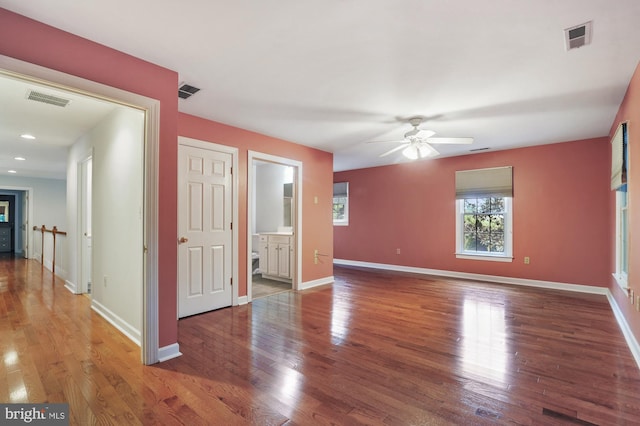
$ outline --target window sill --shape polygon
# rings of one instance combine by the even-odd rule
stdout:
[[[625,275],[613,273],[612,275],[620,288],[625,291],[628,291],[629,288],[628,285],[627,277]]]
[[[456,253],[456,258],[460,259],[475,260],[491,261],[500,262],[512,262],[514,258],[510,256],[488,255],[472,254],[466,253]]]
[[[347,222],[333,222],[333,226],[347,226],[350,224]]]

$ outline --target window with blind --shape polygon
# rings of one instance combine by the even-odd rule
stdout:
[[[456,171],[456,257],[461,258],[500,261],[512,261],[512,199],[513,195],[512,172],[512,166],[461,171]]]
[[[348,219],[349,203],[348,192],[349,186],[348,182],[339,182],[333,184],[333,225],[344,226],[348,225]]]
[[[628,140],[627,123],[621,123],[618,127],[611,141],[612,158],[611,177],[611,189],[616,191],[616,251],[615,255],[616,261],[616,270],[613,275],[619,285],[624,289],[628,289],[628,260],[629,256],[628,237],[628,187],[627,182]]]

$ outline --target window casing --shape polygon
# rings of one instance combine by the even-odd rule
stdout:
[[[475,197],[456,200],[456,258],[512,262],[512,252],[512,197]]]
[[[628,289],[628,274],[629,244],[628,237],[629,233],[628,224],[628,185],[627,181],[628,163],[628,146],[627,123],[621,123],[618,128],[612,140],[612,171],[611,188],[616,191],[616,234],[615,257],[616,261],[615,268],[613,275],[619,286],[624,289]]]
[[[337,183],[334,183],[333,206],[333,222],[334,226],[347,226],[349,223],[349,205],[348,186],[348,182],[341,182]]]

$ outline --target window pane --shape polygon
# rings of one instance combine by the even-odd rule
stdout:
[[[497,252],[499,253],[504,252],[504,234],[502,233],[492,233],[491,236],[490,246],[490,250],[489,251],[493,252]]]
[[[490,216],[490,231],[493,232],[504,232],[504,215],[495,215],[495,214]]]
[[[500,197],[497,198],[493,197],[495,198],[491,198],[491,212],[494,213],[499,213],[504,212],[504,198]]]
[[[464,248],[462,248],[466,251],[476,251],[476,236],[475,232],[471,233],[466,233],[465,231],[464,238]]]
[[[491,211],[491,198],[479,198],[478,200],[477,198],[478,208],[478,213],[490,213]]]
[[[491,232],[490,231],[490,220],[491,216],[489,215],[477,215],[477,219],[478,223],[477,228],[478,232],[487,233]]]
[[[464,229],[463,231],[465,234],[470,233],[475,233],[476,229],[476,217],[475,215],[471,215],[465,214],[464,217]]]
[[[477,242],[476,251],[481,252],[485,252],[489,251],[490,241],[490,234],[488,233],[482,232],[478,232],[477,237]]]
[[[464,199],[464,213],[476,213],[477,211],[477,200],[475,199]]]

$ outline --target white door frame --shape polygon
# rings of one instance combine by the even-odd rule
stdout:
[[[232,174],[231,178],[232,192],[232,248],[231,252],[232,258],[232,306],[237,306],[239,303],[239,280],[238,276],[239,266],[238,260],[239,224],[239,204],[238,187],[239,185],[238,148],[228,146],[206,141],[198,140],[182,136],[178,136],[178,144],[206,150],[223,152],[231,155],[232,159]],[[179,298],[179,289],[177,285],[176,292]]]
[[[0,74],[9,77],[51,86],[63,90],[90,96],[141,110],[145,113],[144,170],[144,231],[142,252],[147,255],[143,257],[143,288],[141,360],[145,365],[153,364],[159,361],[158,294],[158,195],[160,120],[160,101],[155,99],[54,70],[6,56],[0,54]],[[166,358],[180,355],[176,353],[167,354]]]
[[[255,176],[254,167],[255,161],[264,161],[293,167],[297,170],[294,174],[295,178],[296,202],[296,215],[294,231],[294,235],[296,250],[295,270],[292,279],[292,289],[297,290],[301,287],[302,267],[302,190],[303,162],[287,158],[250,150],[248,151],[247,208],[248,215],[247,226],[247,302],[252,301],[252,228],[252,219],[255,214],[255,208],[254,204],[255,198]]]
[[[28,229],[33,226],[33,187],[27,187],[13,186],[1,185],[0,190],[16,191],[20,191],[24,193],[23,196],[28,197],[27,207],[28,211],[23,213],[23,220],[26,215],[27,221],[26,228],[26,233],[27,237],[24,242],[25,246],[25,252],[27,253],[24,257],[30,258],[34,258],[33,241],[33,234],[32,229]]]
[[[77,251],[78,255],[77,270],[77,275],[78,284],[76,287],[76,294],[83,294],[88,292],[85,267],[87,259],[83,258],[87,255],[85,248],[86,244],[84,232],[86,220],[85,214],[87,213],[85,208],[87,191],[86,186],[86,165],[93,157],[93,150],[92,150],[84,156],[77,163],[77,187],[78,197],[77,210],[78,228],[77,239],[78,244]]]

